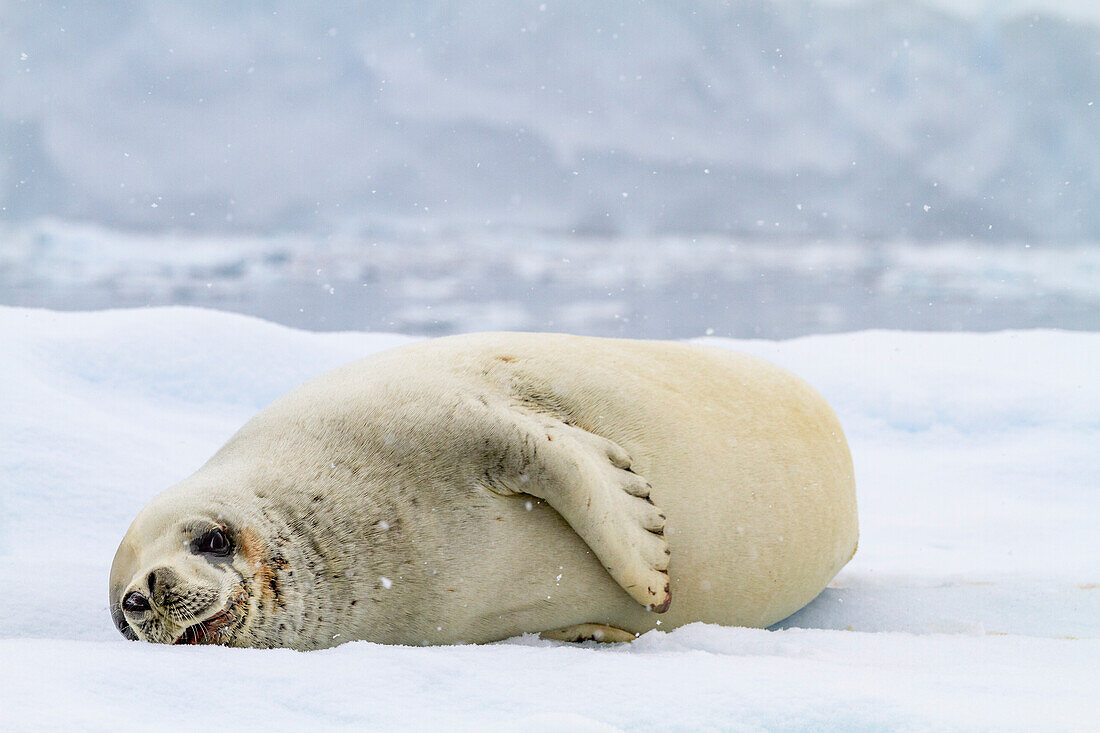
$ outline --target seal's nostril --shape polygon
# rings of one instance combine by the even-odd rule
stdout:
[[[147,577],[147,586],[150,594],[152,595],[155,591],[156,586],[155,585],[157,577],[156,571],[151,571]]]
[[[131,613],[140,613],[149,610],[150,606],[147,598],[139,592],[135,591],[127,595],[122,602],[123,609]]]

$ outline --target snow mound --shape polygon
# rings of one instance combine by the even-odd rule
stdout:
[[[253,411],[321,370],[409,340],[399,335],[301,332],[243,316],[181,308],[76,313],[0,308],[0,504],[0,727],[114,730],[138,717],[173,731],[226,723],[247,730],[322,728],[554,730],[909,730],[1083,728],[1095,723],[1094,692],[1100,685],[1100,540],[1095,531],[1100,479],[1100,334],[1035,331],[976,335],[869,332],[812,337],[783,342],[708,340],[773,360],[803,375],[833,403],[846,429],[856,465],[862,529],[860,551],[829,589],[802,611],[768,631],[698,625],[649,634],[627,646],[562,645],[528,636],[482,647],[405,648],[356,643],[317,653],[168,647],[126,643],[112,627],[105,604],[110,557],[133,516],[154,494],[198,467]]]

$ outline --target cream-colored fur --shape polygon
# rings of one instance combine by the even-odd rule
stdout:
[[[328,373],[290,392],[253,418],[200,471],[156,498],[135,520],[117,554],[111,577],[112,612],[144,640],[172,642],[191,624],[213,617],[209,641],[236,645],[317,648],[355,639],[408,644],[476,642],[592,624],[635,633],[697,621],[763,627],[779,621],[813,599],[856,551],[857,526],[852,464],[840,425],[825,401],[799,378],[756,358],[699,346],[541,334],[475,334],[427,341],[387,351]],[[161,568],[176,582],[147,612],[124,616],[120,601],[133,590],[152,595],[147,580]],[[212,525],[224,527],[235,545],[227,558],[209,558],[193,552],[194,535]],[[189,614],[171,606],[179,597],[192,599]],[[216,598],[203,609],[194,598]]]

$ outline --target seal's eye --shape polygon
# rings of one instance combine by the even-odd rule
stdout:
[[[201,536],[195,543],[196,550],[200,553],[224,557],[230,553],[231,545],[223,530],[219,528],[214,528]]]

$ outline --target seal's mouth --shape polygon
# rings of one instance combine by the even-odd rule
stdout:
[[[178,645],[188,645],[215,644],[219,643],[218,634],[221,630],[230,625],[233,621],[230,611],[226,609],[203,621],[186,628],[173,644]]]

